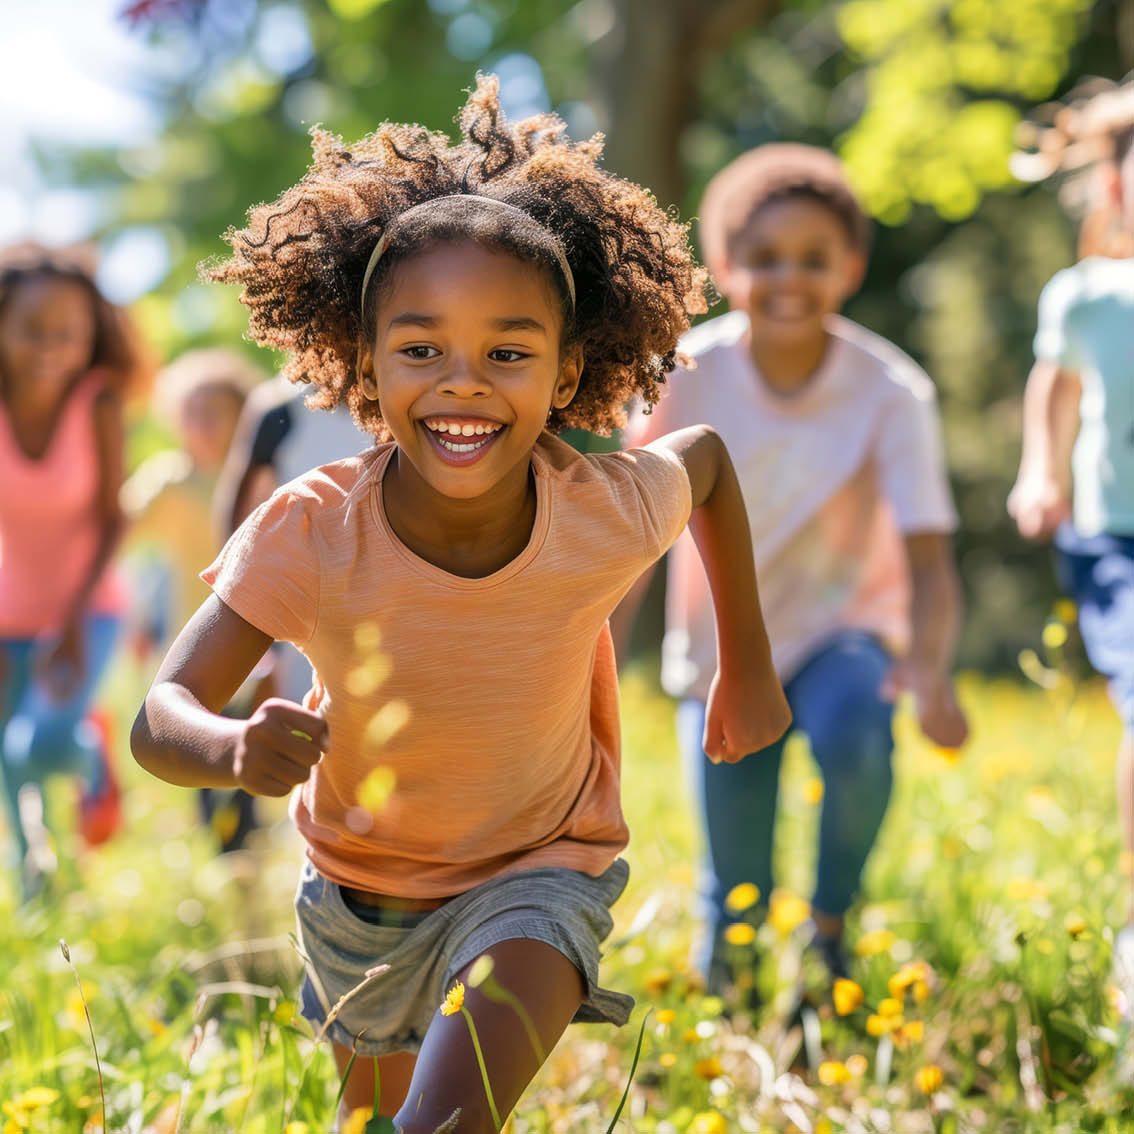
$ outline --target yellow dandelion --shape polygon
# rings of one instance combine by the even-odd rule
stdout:
[[[353,1110],[341,1128],[342,1134],[365,1134],[365,1130],[371,1116],[371,1110],[367,1108],[358,1108]]]
[[[1035,947],[1038,952],[1046,956],[1050,956],[1054,953],[1055,949],[1054,945],[1050,939],[1040,937],[1035,942]]]
[[[866,1031],[871,1036],[877,1038],[892,1032],[901,1025],[901,1017],[889,1017],[878,1014],[870,1014],[866,1021]]]
[[[666,968],[657,968],[647,974],[643,982],[647,991],[656,996],[666,991],[670,986],[673,980],[673,972]]]
[[[8,1118],[5,1122],[2,1129],[2,1134],[22,1134],[24,1127],[14,1118]]]
[[[940,1067],[934,1064],[928,1064],[918,1069],[914,1077],[915,1085],[920,1092],[926,1095],[931,1095],[939,1089],[943,1083],[945,1077]]]
[[[1045,897],[1047,892],[1045,886],[1037,880],[1026,877],[1019,877],[1009,880],[1005,887],[1005,893],[1010,900],[1017,901],[1027,901],[1032,899]]]
[[[758,901],[760,896],[759,888],[754,883],[746,882],[734,886],[729,892],[725,899],[725,906],[730,912],[741,913],[755,905]]]
[[[659,1025],[667,1026],[675,1021],[676,1015],[675,1009],[665,1008],[659,1010],[656,1014],[656,1019]]]
[[[805,803],[811,806],[815,806],[819,804],[823,798],[824,792],[824,784],[821,778],[816,777],[812,777],[805,781],[802,792]]]
[[[686,1028],[682,1035],[683,1042],[690,1045],[697,1043],[700,1038],[695,1028]]]
[[[920,1020],[912,1020],[905,1023],[895,1034],[895,1040],[898,1041],[900,1035],[900,1042],[921,1043],[924,1038],[924,1022]]]
[[[949,763],[956,763],[960,758],[963,750],[959,747],[938,745],[933,748],[937,755],[942,759]]]
[[[284,1129],[284,1134],[309,1134],[309,1129],[306,1122],[298,1121],[288,1122]]]
[[[728,1129],[726,1121],[718,1111],[706,1111],[697,1113],[693,1118],[691,1123],[687,1129],[688,1134],[728,1134]]]
[[[840,978],[835,981],[832,992],[832,996],[837,1014],[841,1016],[847,1016],[863,1003],[864,993],[860,985],[849,979]]]
[[[464,1005],[465,988],[462,982],[456,981],[447,994],[440,1010],[443,1016],[449,1016],[461,1011]]]
[[[714,1055],[697,1061],[694,1066],[694,1071],[697,1076],[705,1080],[711,1080],[720,1077],[723,1073],[723,1068],[718,1058]]]
[[[1087,922],[1081,914],[1076,912],[1072,912],[1067,915],[1064,921],[1065,929],[1072,938],[1078,938],[1088,930]]]
[[[849,1073],[855,1078],[863,1077],[868,1069],[868,1061],[866,1057],[858,1052],[849,1056],[845,1061],[845,1065]]]
[[[1042,632],[1042,641],[1046,649],[1053,651],[1058,650],[1066,643],[1068,636],[1067,628],[1062,622],[1052,621],[1046,624]]]
[[[856,954],[866,959],[889,951],[897,941],[896,935],[888,929],[879,929],[866,932],[859,937],[854,947]]]
[[[756,940],[756,930],[750,923],[736,922],[727,926],[723,934],[725,941],[734,946],[745,946],[750,945]]]
[[[888,1018],[899,1018],[903,1013],[903,1007],[901,1001],[892,997],[888,997],[881,1000],[878,1006],[878,1014]]]
[[[664,1068],[671,1068],[677,1063],[677,1056],[671,1052],[664,1052],[659,1058],[660,1065]]]
[[[1078,613],[1077,608],[1077,604],[1072,600],[1064,598],[1056,601],[1053,607],[1053,613],[1055,617],[1062,622],[1070,624],[1076,622]]]
[[[851,1074],[846,1065],[840,1061],[824,1061],[818,1067],[818,1078],[821,1084],[828,1086],[836,1086],[847,1082],[851,1079]]]
[[[891,997],[901,999],[907,990],[919,981],[926,982],[930,974],[929,966],[923,962],[912,962],[902,966],[894,975],[889,978],[888,987]]]
[[[781,936],[786,937],[809,918],[811,913],[809,903],[786,890],[774,890],[770,897],[768,921]]]
[[[55,1089],[43,1086],[36,1086],[25,1091],[15,1099],[16,1107],[24,1111],[31,1111],[52,1105],[60,1096],[60,1092]]]
[[[930,987],[927,981],[923,980],[917,980],[912,987],[913,996],[916,1003],[922,1004],[929,998],[930,992]]]

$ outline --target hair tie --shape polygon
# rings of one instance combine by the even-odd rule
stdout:
[[[472,200],[489,203],[494,206],[518,213],[537,224],[540,223],[525,210],[502,200],[477,194],[452,194],[434,198],[414,206],[400,216],[404,217],[416,210],[424,210],[442,201],[453,200]],[[363,278],[360,305],[360,318],[365,323],[365,305],[368,288],[375,268],[389,246],[388,229],[378,241],[370,256]],[[573,312],[576,302],[576,293],[573,275],[560,241],[554,237],[554,254],[568,292]]]

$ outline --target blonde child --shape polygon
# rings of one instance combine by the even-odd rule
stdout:
[[[967,726],[955,699],[950,672],[961,607],[949,537],[956,521],[945,474],[933,386],[916,364],[891,344],[838,314],[865,272],[870,230],[837,159],[826,150],[776,143],[745,153],[709,183],[700,211],[705,261],[733,310],[692,330],[681,344],[697,368],[677,371],[652,415],[638,414],[626,434],[631,444],[644,444],[664,432],[703,420],[718,430],[736,461],[747,514],[743,537],[751,532],[774,660],[799,730],[806,734],[824,782],[813,910],[815,947],[834,975],[845,975],[844,920],[888,804],[891,789],[892,701],[900,691],[912,692],[922,730],[937,743],[954,747],[964,740]],[[732,983],[732,955],[721,935],[731,919],[725,898],[740,883],[755,883],[765,901],[773,885],[771,848],[783,741],[734,766],[711,764],[699,749],[716,637],[704,575],[684,540],[671,554],[662,680],[679,700],[678,735],[700,800],[707,845],[703,898],[709,930],[702,962],[714,989]]]
[[[17,849],[25,895],[36,892],[54,861],[42,822],[42,788],[51,773],[74,773],[80,780],[80,827],[89,844],[106,840],[120,822],[119,797],[103,731],[88,718],[94,694],[111,655],[123,605],[122,587],[110,564],[122,527],[118,501],[122,464],[121,394],[140,371],[140,355],[124,315],[101,295],[88,266],[74,254],[27,245],[0,254],[0,540],[0,758],[7,820]]]
[[[386,963],[344,1007],[328,1029],[342,1070],[353,1052],[377,1058],[382,1110],[404,1131],[490,1131],[511,1110],[541,1061],[519,1014],[466,985],[471,963],[487,953],[497,982],[519,997],[546,1053],[572,1018],[624,1022],[631,1002],[598,985],[598,951],[628,870],[618,855],[628,840],[619,805],[616,681],[606,619],[632,581],[692,522],[721,614],[721,664],[710,701],[708,749],[727,761],[770,742],[786,727],[786,709],[770,663],[735,477],[724,446],[712,429],[687,429],[633,453],[582,457],[553,436],[567,425],[609,430],[633,393],[654,401],[683,327],[704,301],[684,233],[644,191],[597,168],[598,144],[569,145],[553,115],[505,124],[494,79],[481,79],[460,118],[463,140],[455,146],[420,127],[387,125],[350,148],[316,131],[314,165],[302,181],[227,235],[235,254],[212,278],[244,284],[253,338],[292,352],[288,376],[311,381],[323,405],[344,401],[382,444],[285,484],[243,524],[206,576],[215,591],[175,642],[134,725],[134,753],[141,764],[170,782],[294,796],[293,814],[309,848],[296,899],[299,937],[308,962],[302,1009],[318,1027],[340,997]],[[217,712],[273,638],[300,645],[317,675],[303,706],[269,699],[247,723],[224,720]],[[457,980],[477,1028],[489,1079],[484,1085],[464,1016],[437,1011]],[[344,1110],[372,1105],[373,1061],[359,1059],[345,1087]],[[389,796],[376,800],[368,778],[379,767]]]
[[[1110,679],[1111,694],[1124,726],[1117,759],[1116,784],[1126,854],[1134,861],[1134,82],[1064,107],[1042,139],[1039,153],[1017,166],[1032,177],[1084,168],[1092,210],[1083,228],[1084,258],[1051,278],[1040,298],[1034,362],[1024,395],[1023,448],[1019,472],[1007,506],[1027,539],[1054,539],[1060,575],[1077,602],[1080,630],[1091,663]],[[1134,871],[1130,871],[1126,926],[1116,941],[1116,976],[1125,993],[1127,1014],[1134,1019]]]

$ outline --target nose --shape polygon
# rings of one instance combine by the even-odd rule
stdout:
[[[488,397],[493,391],[492,385],[474,359],[469,357],[453,354],[450,365],[439,379],[438,388],[439,393],[462,398]]]

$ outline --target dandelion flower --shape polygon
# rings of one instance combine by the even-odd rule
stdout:
[[[1053,607],[1053,614],[1059,621],[1070,624],[1076,621],[1078,613],[1076,603],[1069,599],[1064,598],[1056,601]]]
[[[1067,915],[1064,922],[1065,927],[1069,935],[1073,938],[1077,938],[1087,931],[1087,922],[1080,913],[1074,912]]]
[[[727,926],[723,934],[725,941],[734,946],[745,946],[750,945],[756,940],[756,930],[752,925],[744,922],[736,922]]]
[[[693,1118],[691,1123],[687,1129],[689,1134],[728,1134],[728,1128],[724,1117],[717,1111],[698,1112]]]
[[[754,883],[744,882],[732,887],[725,899],[725,906],[730,912],[740,913],[752,907],[758,902],[760,895],[759,889]]]
[[[1062,622],[1053,621],[1046,624],[1042,633],[1042,640],[1046,649],[1053,651],[1058,649],[1066,643],[1068,636],[1067,627]]]
[[[284,1129],[284,1134],[309,1134],[309,1129],[306,1122],[298,1121],[292,1121],[287,1124]]]
[[[824,792],[824,783],[819,777],[811,777],[803,784],[803,796],[804,800],[808,805],[815,806],[819,804],[823,798]]]
[[[30,1111],[50,1106],[61,1096],[58,1090],[43,1086],[36,1086],[25,1091],[15,1099],[15,1104],[20,1110]]]
[[[888,987],[891,997],[901,999],[907,990],[918,982],[926,982],[930,974],[929,966],[924,962],[905,963],[889,980]]]
[[[781,936],[786,937],[811,916],[811,910],[807,902],[787,890],[776,890],[771,893],[768,921]]]
[[[820,1064],[818,1070],[818,1077],[821,1084],[828,1086],[836,1086],[848,1082],[852,1076],[844,1062],[836,1061],[825,1061]]]
[[[682,1035],[682,1040],[687,1044],[693,1044],[697,1043],[700,1037],[695,1028],[686,1028]]]
[[[937,745],[935,749],[936,754],[948,763],[955,763],[961,758],[961,747]]]
[[[845,1063],[846,1068],[853,1077],[858,1078],[862,1077],[866,1072],[868,1068],[868,1061],[865,1056],[859,1053],[851,1054],[846,1060]]]
[[[870,1014],[866,1021],[866,1030],[869,1035],[875,1038],[891,1033],[901,1025],[901,1017],[889,1017],[878,1014]]]
[[[656,1013],[656,1020],[660,1025],[667,1026],[675,1020],[676,1016],[676,1011],[668,1007],[660,1010]]]
[[[367,1108],[358,1108],[353,1110],[341,1128],[344,1134],[365,1134],[366,1126],[371,1116],[371,1110]]]
[[[901,1001],[892,997],[888,997],[880,1001],[878,1008],[878,1014],[888,1018],[899,1018],[903,1013],[903,1007]]]
[[[832,994],[837,1015],[846,1016],[853,1012],[864,1001],[864,994],[861,986],[852,980],[840,978],[834,982]]]
[[[660,1065],[664,1068],[671,1068],[677,1063],[677,1056],[671,1052],[664,1052],[659,1058]]]
[[[440,1010],[443,1016],[449,1016],[461,1011],[464,1005],[465,988],[462,982],[456,981],[447,994]]]
[[[926,1095],[931,1095],[940,1088],[944,1080],[944,1076],[940,1067],[934,1064],[928,1064],[918,1069],[914,1078],[915,1085],[920,1092]]]
[[[694,1071],[697,1076],[705,1080],[711,1080],[720,1077],[723,1073],[723,1068],[718,1058],[714,1055],[697,1061],[694,1066]]]
[[[895,1042],[901,1047],[908,1043],[920,1043],[924,1038],[924,1022],[920,1020],[910,1020],[894,1033]]]
[[[651,995],[658,996],[669,988],[673,980],[673,974],[668,968],[659,968],[651,971],[645,978],[643,983]]]
[[[881,954],[889,951],[897,941],[895,934],[887,929],[879,929],[863,933],[856,942],[854,948],[857,955],[867,958]]]

